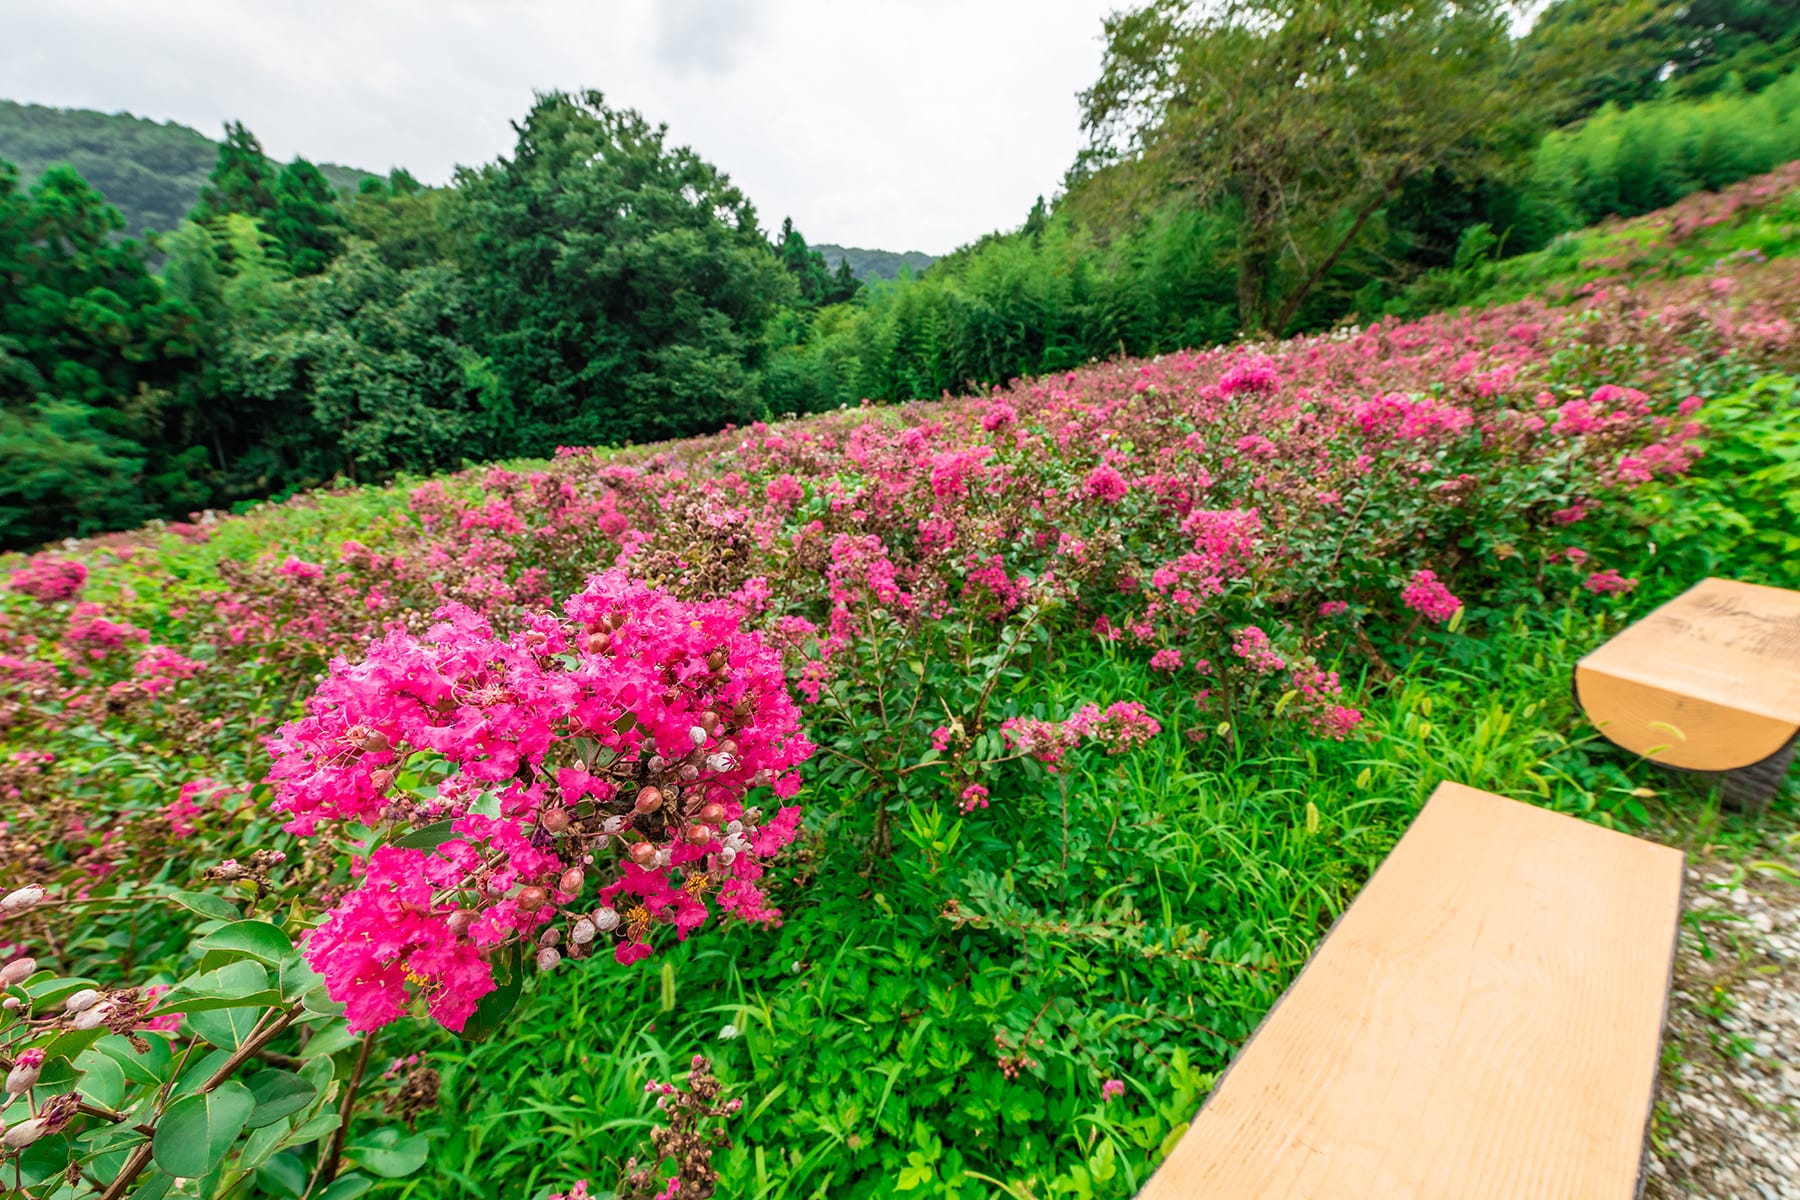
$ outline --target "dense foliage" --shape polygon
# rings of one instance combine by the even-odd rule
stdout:
[[[29,1196],[87,1195],[66,1173],[151,1196],[179,1175],[201,1195],[559,1195],[692,1194],[1128,1197],[1439,778],[1450,776],[1620,825],[1642,821],[1649,774],[1570,729],[1568,665],[1618,621],[1726,560],[1741,577],[1788,583],[1800,534],[1794,506],[1796,259],[1726,252],[1706,272],[1355,331],[1083,367],[946,402],[862,408],[625,452],[582,450],[390,490],[360,489],[10,560],[0,598],[0,787],[5,789],[0,1065],[20,1080],[2,1111]],[[1656,225],[1666,237],[1752,237],[1792,186],[1732,208],[1692,200]]]

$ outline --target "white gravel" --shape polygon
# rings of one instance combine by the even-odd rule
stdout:
[[[1665,1040],[1664,1071],[1645,1196],[1650,1200],[1704,1197],[1708,1200],[1800,1200],[1800,889],[1778,871],[1751,868],[1740,873],[1726,863],[1690,860],[1687,878],[1688,921],[1683,924]],[[1794,864],[1793,851],[1771,847],[1766,859]],[[1693,926],[1696,919],[1712,953],[1707,954]]]

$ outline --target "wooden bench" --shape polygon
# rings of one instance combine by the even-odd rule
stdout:
[[[1138,1200],[1629,1200],[1639,1186],[1681,901],[1683,859],[1680,852],[1458,784],[1444,782],[1239,1055]]]
[[[1573,679],[1577,701],[1607,739],[1669,768],[1712,774],[1729,801],[1754,811],[1768,804],[1792,762],[1800,729],[1800,592],[1709,578],[1632,625],[1579,662]]]

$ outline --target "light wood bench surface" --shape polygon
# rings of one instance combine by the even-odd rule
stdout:
[[[1138,1200],[1630,1200],[1638,1186],[1680,908],[1683,858],[1680,852],[1457,784],[1444,782],[1239,1056]]]
[[[1666,766],[1702,771],[1732,771],[1752,766],[1780,754],[1800,732],[1800,592],[1721,579],[1707,579],[1632,625],[1579,662],[1574,673],[1579,704],[1607,738],[1625,748]]]

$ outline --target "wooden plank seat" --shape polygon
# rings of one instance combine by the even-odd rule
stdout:
[[[1138,1200],[1629,1200],[1639,1187],[1681,902],[1682,856],[1678,851],[1454,783],[1444,783],[1240,1053]]]
[[[1753,810],[1765,806],[1785,777],[1800,737],[1800,592],[1721,579],[1707,579],[1633,624],[1577,663],[1573,677],[1577,702],[1608,740],[1666,767],[1713,775],[1730,801]]]

